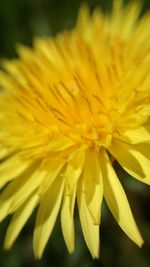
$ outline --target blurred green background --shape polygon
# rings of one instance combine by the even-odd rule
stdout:
[[[75,217],[76,227],[76,251],[71,255],[69,255],[65,246],[61,233],[59,217],[56,225],[45,252],[41,261],[35,261],[32,249],[32,236],[35,218],[35,213],[25,227],[11,250],[7,252],[3,250],[3,241],[7,226],[10,218],[7,218],[4,222],[0,224],[0,267],[24,267],[28,266],[39,267],[73,267],[77,266],[84,267],[149,267],[150,265],[150,188],[127,176],[116,163],[116,169],[127,194],[130,203],[135,217],[139,227],[144,237],[145,243],[142,249],[140,249],[126,237],[114,220],[104,202],[101,229],[101,256],[100,260],[93,260],[90,255],[83,239],[77,212]],[[0,0],[0,58],[11,58],[15,56],[15,43],[22,43],[30,46],[32,43],[33,36],[54,35],[58,32],[64,29],[69,29],[73,27],[79,7],[82,2],[81,0]],[[89,0],[88,2],[91,9],[99,5],[105,12],[109,11],[112,5],[112,0]],[[150,8],[150,0],[145,0],[143,3],[143,13]]]

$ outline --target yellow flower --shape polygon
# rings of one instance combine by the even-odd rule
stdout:
[[[139,246],[143,245],[143,240],[137,228],[127,198],[113,167],[112,162],[116,159],[124,169],[132,176],[145,183],[150,184],[150,127],[149,123],[150,109],[150,18],[149,14],[145,15],[139,20],[140,4],[132,0],[125,8],[120,1],[115,0],[110,16],[104,16],[98,8],[90,15],[87,7],[81,7],[79,14],[77,24],[74,30],[61,33],[54,38],[41,38],[35,40],[34,49],[26,48],[22,46],[18,47],[19,59],[3,62],[3,70],[0,74],[0,84],[2,89],[0,95],[0,155],[1,159],[0,168],[0,187],[4,188],[0,195],[0,222],[9,214],[13,215],[6,234],[5,243],[5,248],[9,248],[13,243],[34,209],[38,206],[33,242],[34,250],[36,258],[41,257],[56,220],[57,216],[60,210],[62,231],[67,247],[71,253],[74,249],[74,207],[77,199],[80,220],[83,233],[86,243],[93,257],[99,257],[99,229],[101,214],[101,207],[103,196],[117,222],[126,234]]]

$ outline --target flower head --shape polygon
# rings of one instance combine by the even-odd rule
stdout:
[[[150,184],[150,127],[149,123],[150,109],[150,76],[149,72],[150,64],[150,18],[148,14],[137,20],[141,9],[138,1],[133,1],[124,7],[120,1],[115,0],[110,16],[105,16],[97,8],[91,15],[87,7],[82,7],[79,13],[77,24],[74,30],[61,33],[54,38],[39,38],[35,40],[33,49],[18,46],[19,59],[3,62],[3,70],[0,74],[0,83],[2,89],[0,93],[0,188],[4,187],[0,195],[0,222],[8,215],[13,214],[5,237],[5,247],[9,248],[13,243],[34,209],[38,206],[33,242],[35,256],[40,258],[43,252],[56,220],[58,214],[60,211],[62,231],[67,247],[71,253],[74,249],[74,207],[77,200],[81,226],[86,243],[93,257],[99,257],[99,229],[101,214],[101,204],[104,197],[111,211],[121,228],[137,245],[141,246],[143,241],[135,222],[125,193],[112,165],[113,160],[117,160],[124,169],[133,177],[145,183]]]

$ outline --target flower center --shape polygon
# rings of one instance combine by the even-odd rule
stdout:
[[[82,142],[86,144],[91,147],[93,147],[94,146],[98,151],[101,146],[107,147],[110,145],[112,137],[113,130],[114,128],[113,124],[108,116],[104,114],[99,114],[101,115],[94,116],[93,118],[89,118],[82,124],[76,124],[73,130],[69,136],[74,139],[80,142]],[[72,133],[73,131],[73,135]]]

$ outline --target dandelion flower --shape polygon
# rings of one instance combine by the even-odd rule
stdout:
[[[82,231],[88,248],[94,258],[99,257],[99,227],[101,219],[101,204],[104,197],[109,208],[117,222],[130,239],[140,246],[144,243],[139,232],[132,214],[126,195],[113,167],[113,161],[116,160],[128,174],[145,183],[150,185],[150,126],[149,122],[150,110],[150,27],[150,19],[149,14],[145,14],[142,18],[138,19],[141,9],[140,4],[136,1],[131,1],[125,8],[121,1],[115,1],[110,15],[104,16],[98,8],[91,14],[87,7],[83,6],[80,10],[75,30],[62,32],[53,38],[35,38],[34,49],[18,46],[19,59],[2,62],[2,69],[0,75],[1,90],[0,95],[0,185],[2,189],[0,195],[0,222],[11,213],[12,217],[8,227],[4,244],[5,248],[10,248],[35,208],[38,207],[33,240],[34,253],[37,258],[41,257],[54,226],[58,214],[60,213],[62,232],[67,248],[71,253],[74,249],[74,207],[77,202]]]

